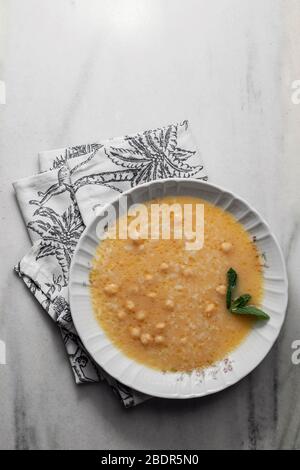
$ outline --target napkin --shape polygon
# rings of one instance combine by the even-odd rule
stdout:
[[[76,383],[81,384],[106,380],[126,407],[130,407],[142,402],[149,397],[121,384],[106,373],[95,363],[84,348],[74,326],[70,310],[68,287],[70,263],[78,241],[86,225],[102,207],[111,201],[124,191],[138,184],[157,179],[174,177],[208,179],[187,123],[187,120],[177,124],[85,145],[63,148],[42,152],[38,156],[40,173],[13,183],[18,203],[32,243],[31,249],[15,267],[15,270],[44,309],[57,324],[63,339]]]

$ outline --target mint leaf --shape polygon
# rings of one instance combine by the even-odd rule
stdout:
[[[264,320],[268,320],[270,318],[269,315],[262,310],[252,305],[247,305],[251,298],[251,294],[245,294],[240,296],[233,301],[232,302],[232,297],[233,289],[236,287],[238,276],[236,272],[233,268],[230,268],[227,273],[227,281],[226,304],[227,308],[234,314],[243,315],[250,315],[254,316],[258,319]]]
[[[234,300],[232,304],[232,308],[235,308],[242,307],[246,306],[249,301],[250,301],[251,297],[251,295],[249,294],[245,294],[241,296]]]
[[[236,287],[237,279],[237,275],[236,271],[232,268],[230,268],[227,273],[227,286],[226,301],[226,305],[229,310],[231,306],[232,296],[232,292],[235,287]]]
[[[238,307],[232,308],[231,311],[233,314],[246,315],[251,315],[263,320],[267,320],[270,319],[269,315],[260,309],[254,306],[253,306],[249,305],[251,306]]]

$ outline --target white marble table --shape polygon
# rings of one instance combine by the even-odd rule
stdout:
[[[300,107],[291,102],[291,83],[300,78],[299,48],[300,2],[295,0],[150,0],[0,0],[0,79],[6,83],[6,104],[0,105],[1,251],[0,280],[0,339],[7,343],[7,365],[0,365],[0,448],[61,449],[126,449],[287,448],[300,447],[300,367],[291,363],[291,343],[300,337],[300,260],[299,199]],[[272,351],[256,371],[237,385],[215,396],[187,402],[154,400],[130,410],[124,410],[105,384],[75,386],[58,331],[12,271],[13,266],[31,245],[21,219],[11,185],[12,181],[37,172],[37,151],[133,132],[183,119],[189,119],[212,181],[230,188],[249,200],[268,220],[280,240],[287,262],[290,286],[290,298],[287,320],[279,340]]]

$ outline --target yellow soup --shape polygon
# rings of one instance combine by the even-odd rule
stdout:
[[[189,371],[202,368],[222,359],[244,339],[253,325],[253,320],[246,316],[240,316],[230,313],[226,307],[226,273],[230,267],[234,268],[240,277],[235,295],[249,293],[252,297],[251,303],[259,306],[263,290],[261,258],[255,245],[240,223],[235,220],[230,214],[201,199],[178,196],[151,201],[145,205],[150,214],[150,203],[179,204],[192,204],[193,210],[197,204],[204,204],[204,244],[202,249],[191,251],[186,249],[186,240],[172,237],[168,240],[158,239],[106,239],[99,244],[90,277],[91,293],[95,315],[101,326],[111,341],[129,357],[150,367],[165,371]],[[130,223],[131,218],[126,215],[117,220],[117,228],[125,223],[125,216]]]

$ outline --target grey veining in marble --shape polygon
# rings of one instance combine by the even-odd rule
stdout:
[[[1,229],[0,302],[0,339],[7,343],[7,365],[0,365],[0,448],[37,449],[137,449],[212,449],[300,448],[300,367],[291,363],[291,343],[300,337],[300,260],[299,199],[300,107],[291,102],[291,83],[300,78],[299,41],[300,5],[298,0],[98,0],[0,0],[0,79],[6,83],[6,104],[0,104],[0,207]],[[279,340],[268,356],[254,372],[234,387],[214,396],[186,402],[152,400],[131,410],[124,410],[105,384],[75,386],[57,330],[12,271],[12,266],[31,247],[13,195],[11,181],[37,172],[37,151],[133,132],[185,118],[189,119],[212,181],[235,191],[252,203],[270,223],[283,248],[288,267],[290,294],[287,319]]]

